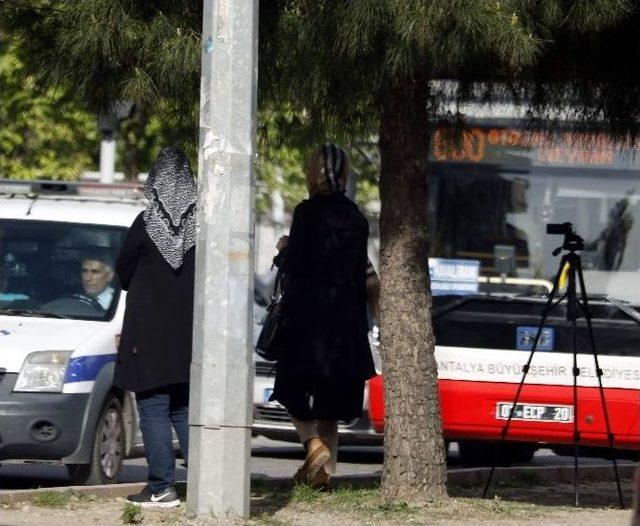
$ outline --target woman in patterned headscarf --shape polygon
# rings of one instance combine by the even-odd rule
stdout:
[[[344,193],[349,175],[347,156],[341,148],[329,143],[320,147],[311,157],[306,173],[310,197],[296,207],[289,236],[280,239],[278,261],[285,274],[284,304],[288,330],[288,341],[285,354],[278,362],[273,397],[287,408],[307,453],[305,462],[293,479],[298,483],[306,483],[318,488],[327,486],[336,466],[338,440],[337,421],[361,417],[365,381],[375,375],[368,337],[366,280],[368,269],[367,247],[368,223],[357,207]]]
[[[171,427],[175,429],[186,462],[188,442],[188,383],[191,358],[195,256],[197,188],[186,156],[182,150],[173,147],[162,150],[150,172],[145,188],[148,205],[132,224],[117,260],[116,269],[123,290],[127,291],[125,316],[114,376],[114,384],[123,390],[135,392],[149,470],[148,485],[140,494],[129,496],[130,502],[145,507],[169,507],[181,504],[174,489],[175,467]]]

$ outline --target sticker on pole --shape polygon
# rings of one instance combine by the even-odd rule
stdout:
[[[453,259],[429,258],[429,270],[431,281],[431,288],[433,295],[464,295],[477,293],[479,289],[480,260]]]

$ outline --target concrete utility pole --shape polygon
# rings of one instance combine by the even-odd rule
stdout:
[[[256,136],[258,0],[204,0],[203,42],[200,119],[198,238],[196,248],[196,266],[193,361],[191,370],[190,429],[187,511],[194,516],[225,515],[249,516],[253,365],[252,346],[254,211],[253,174]]]

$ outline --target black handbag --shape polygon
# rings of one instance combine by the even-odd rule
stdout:
[[[286,343],[286,321],[284,311],[283,278],[282,270],[278,270],[275,281],[274,289],[267,311],[258,340],[256,344],[255,351],[260,357],[267,361],[276,362],[282,357],[285,351]]]

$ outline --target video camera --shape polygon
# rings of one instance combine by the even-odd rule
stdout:
[[[547,234],[552,235],[565,235],[563,245],[553,251],[553,255],[557,256],[562,249],[567,250],[572,252],[579,251],[584,249],[584,239],[577,234],[573,225],[571,222],[566,222],[562,223],[551,223],[547,224],[546,229]]]
[[[575,232],[575,230],[572,223],[568,222],[562,223],[551,223],[547,224],[546,229],[547,234],[554,235],[567,235]]]

